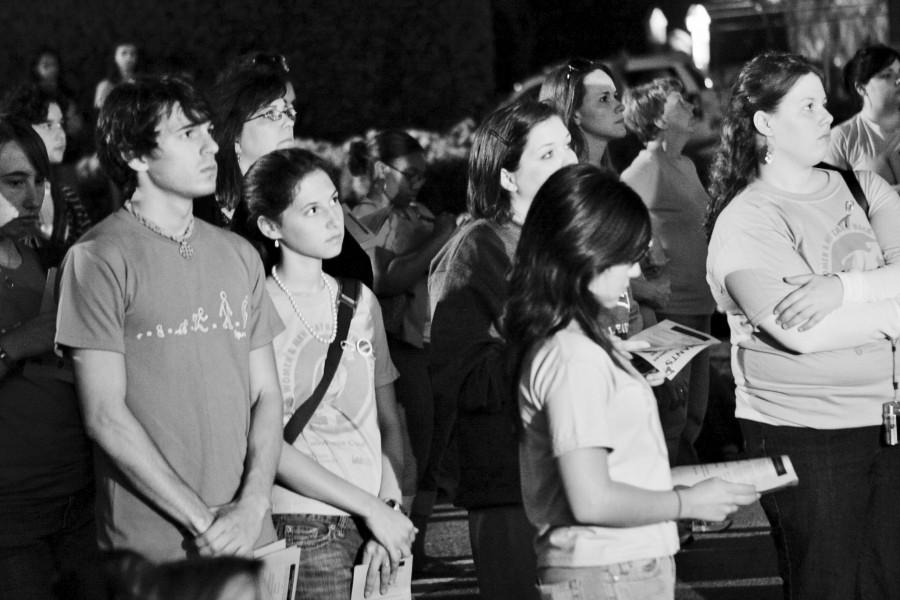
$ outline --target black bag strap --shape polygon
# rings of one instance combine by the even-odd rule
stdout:
[[[295,410],[284,429],[283,439],[289,444],[293,444],[320,404],[335,374],[343,352],[343,344],[347,337],[350,325],[358,300],[361,285],[359,280],[339,278],[338,283],[338,301],[337,332],[334,340],[328,347],[322,378],[308,399]]]
[[[852,169],[842,169],[821,161],[816,167],[838,172],[842,177],[855,199],[858,205],[861,207],[868,218],[869,210],[869,205],[864,192],[856,176]]]

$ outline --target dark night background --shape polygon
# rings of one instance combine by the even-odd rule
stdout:
[[[95,84],[104,76],[116,41],[133,41],[140,47],[144,69],[189,71],[204,85],[230,58],[248,49],[280,52],[287,57],[298,93],[299,135],[337,140],[373,127],[404,126],[441,130],[467,116],[479,117],[508,92],[515,81],[567,56],[607,57],[625,50],[636,54],[647,50],[643,24],[653,5],[663,8],[672,27],[684,28],[684,15],[691,0],[261,0],[251,1],[191,0],[42,0],[38,2],[3,0],[3,34],[0,38],[0,93],[26,77],[36,49],[47,44],[62,53],[64,79],[86,109],[90,107]],[[841,64],[857,46],[869,40],[887,41],[888,7],[897,0],[857,0],[840,3],[822,0],[714,0],[704,3],[714,17],[713,67],[725,72],[729,62],[738,64],[757,51],[778,46],[800,52],[827,65]]]

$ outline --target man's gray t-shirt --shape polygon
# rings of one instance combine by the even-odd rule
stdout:
[[[192,238],[193,258],[183,259],[176,243],[147,229],[125,210],[118,211],[93,228],[67,254],[62,270],[56,341],[59,346],[124,353],[126,369],[126,404],[175,471],[210,507],[232,501],[241,483],[250,424],[249,351],[269,344],[283,327],[266,291],[262,266],[256,251],[240,237],[197,220]],[[98,536],[102,549],[123,548],[135,550],[157,561],[185,557],[185,541],[191,538],[140,495],[104,452],[97,452]]]

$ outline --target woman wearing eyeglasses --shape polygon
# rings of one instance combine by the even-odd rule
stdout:
[[[416,203],[416,197],[425,181],[426,160],[423,148],[413,137],[401,130],[387,130],[377,134],[367,142],[357,141],[351,145],[348,160],[349,172],[355,176],[367,175],[371,184],[367,195],[353,208],[352,215],[373,234],[363,245],[371,260],[374,274],[374,288],[382,307],[391,355],[401,374],[395,385],[398,400],[405,410],[412,452],[418,467],[415,490],[408,481],[403,492],[407,499],[415,493],[418,499],[411,506],[413,521],[422,533],[414,550],[414,565],[418,571],[432,567],[424,553],[424,532],[435,501],[434,466],[426,473],[434,429],[434,408],[428,366],[430,316],[427,283],[428,268],[433,258],[449,238],[456,226],[455,217],[447,212],[435,216],[423,205]]]
[[[296,98],[294,88],[288,77],[289,69],[283,56],[263,53],[251,53],[240,57],[219,76],[210,94],[214,111],[214,136],[219,147],[216,157],[218,169],[215,199],[197,199],[194,214],[220,226],[230,226],[232,230],[246,237],[253,236],[248,222],[249,214],[246,204],[241,201],[243,178],[254,162],[267,153],[294,145],[294,126],[297,115],[293,105]],[[351,235],[345,235],[341,252],[337,257],[324,261],[323,266],[326,272],[335,276],[344,276],[358,279],[368,286],[372,285],[372,270],[366,255]],[[263,253],[265,266],[270,269],[272,263],[265,257],[265,248],[257,248]]]
[[[861,111],[846,121],[832,129],[830,146],[823,162],[842,168],[874,171],[896,188],[900,182],[900,54],[892,48],[882,45],[872,45],[860,49],[844,67],[844,81],[846,90],[861,106]]]

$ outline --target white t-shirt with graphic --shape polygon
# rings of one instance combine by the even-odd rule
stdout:
[[[878,124],[865,118],[861,114],[857,114],[832,129],[828,152],[824,160],[825,162],[844,169],[869,170],[876,172],[888,182],[893,185],[900,183],[900,131],[886,134]]]
[[[362,285],[359,298],[338,368],[319,406],[293,445],[299,451],[312,458],[325,468],[369,493],[377,496],[381,483],[382,466],[381,437],[378,425],[375,388],[392,383],[399,375],[390,358],[379,305],[370,289]],[[314,338],[297,316],[284,292],[270,277],[267,281],[267,289],[286,328],[273,342],[277,369],[284,402],[283,421],[285,425],[295,410],[308,399],[321,379],[328,346]],[[347,513],[335,507],[304,496],[277,484],[272,494],[273,514],[314,514],[343,515]],[[331,324],[311,323],[317,331],[330,330]],[[297,298],[298,306],[302,306],[301,299]]]
[[[748,185],[719,216],[709,246],[707,278],[720,310],[726,312],[731,330],[732,365],[737,387],[736,416],[769,424],[828,429],[879,425],[882,403],[892,398],[891,377],[893,359],[889,340],[865,344],[858,347],[799,354],[784,349],[756,327],[795,286],[783,282],[784,276],[873,270],[896,261],[900,252],[900,203],[896,194],[883,179],[868,170],[856,173],[870,205],[869,217],[860,209],[839,173],[825,171],[829,179],[823,189],[811,194],[792,194],[775,188],[758,179]],[[727,275],[740,271],[753,277],[754,284],[733,299],[724,285]]]

